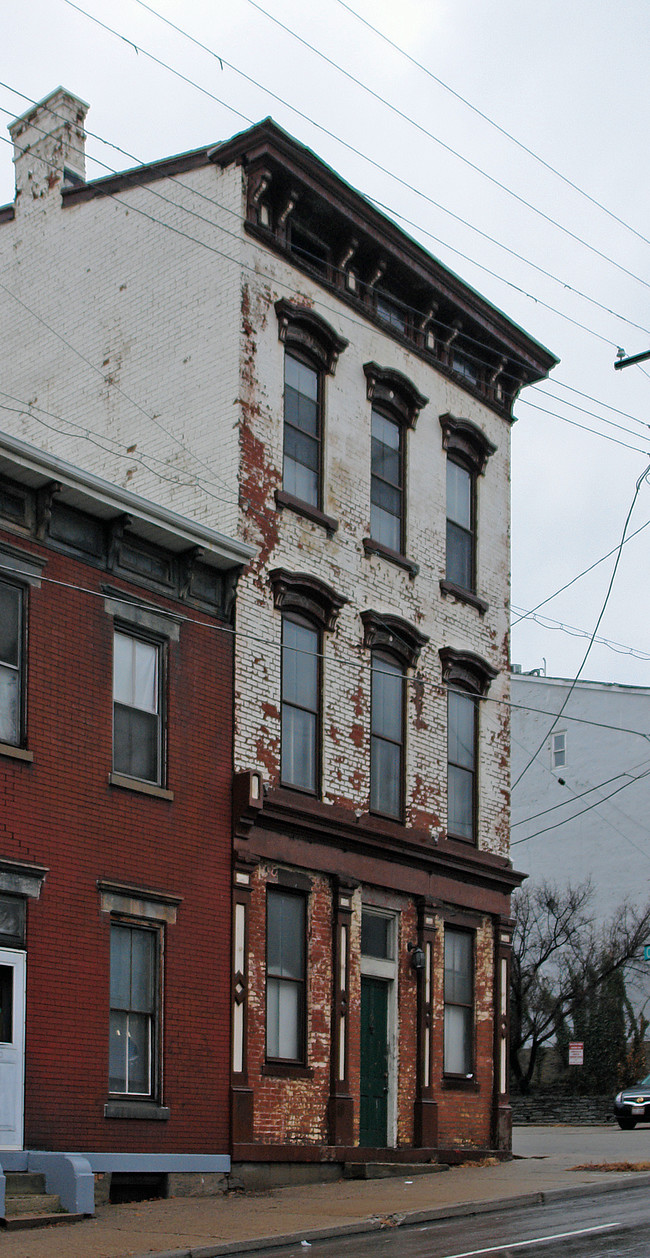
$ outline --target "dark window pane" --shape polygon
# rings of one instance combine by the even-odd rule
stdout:
[[[402,442],[400,426],[373,409],[372,416],[371,466],[371,535],[374,540],[398,552],[402,550],[402,521],[403,505],[402,482]]]
[[[388,816],[399,818],[401,814],[401,793],[402,757],[401,746],[373,737],[371,741],[371,782],[370,805],[372,810]]]
[[[131,930],[125,927],[113,926],[111,930],[110,973],[110,1002],[112,1008],[127,1010],[130,1005],[131,979]]]
[[[155,955],[155,937],[152,932],[144,930],[133,930],[132,935],[131,983],[131,1009],[144,1013],[152,1013],[154,1009],[155,989],[155,973],[154,969]]]
[[[273,891],[269,893],[267,901],[267,963],[268,973],[278,977],[299,980],[303,979],[304,959],[305,910],[305,902],[302,896],[285,894]]]
[[[446,528],[446,578],[464,590],[474,591],[473,556],[473,535],[448,520]]]
[[[312,471],[317,471],[319,458],[319,444],[316,439],[292,426],[287,425],[285,429],[285,461],[297,463]]]
[[[449,761],[466,769],[473,771],[475,764],[476,707],[473,697],[450,690],[448,697],[448,753]]]
[[[473,1059],[472,1036],[473,1010],[460,1006],[448,1005],[445,1009],[444,1032],[444,1073],[457,1074],[469,1076],[473,1073]]]
[[[158,730],[158,719],[156,715],[115,704],[114,709],[114,768],[116,772],[146,781],[159,782]]]
[[[315,714],[284,704],[282,710],[282,725],[281,729],[282,747],[282,780],[284,784],[311,791],[316,790],[316,744],[317,726]]]
[[[153,1088],[153,1049],[156,1013],[156,980],[157,936],[154,931],[118,925],[112,925],[111,933],[110,1001],[111,1005],[109,1032],[109,1087],[111,1091],[141,1095],[151,1095]]]
[[[18,667],[20,643],[20,623],[21,591],[16,587],[0,582],[0,662],[7,665]]]
[[[284,453],[283,486],[287,492],[315,506],[319,503],[320,447],[320,421],[319,372],[287,353],[285,358],[284,433]]]
[[[127,1013],[112,1010],[110,1014],[109,1035],[109,1090],[113,1092],[126,1092],[127,1088]]]
[[[371,733],[399,742],[402,740],[404,679],[402,668],[389,660],[374,655],[372,669]]]
[[[472,1003],[472,961],[473,941],[471,935],[447,929],[445,933],[445,997],[449,1002],[468,1004]]]
[[[14,967],[9,965],[0,965],[0,1042],[8,1044],[13,1042],[13,985]]]
[[[0,665],[0,742],[17,745],[20,738],[20,677],[17,670]]]
[[[390,947],[390,919],[373,913],[363,911],[362,915],[361,934],[361,951],[363,955],[383,959],[390,959],[392,955]]]
[[[474,838],[474,776],[471,772],[450,764],[448,771],[448,829],[451,834],[471,840]]]
[[[268,1058],[297,1061],[301,1058],[301,1004],[302,990],[301,985],[271,978],[267,982],[267,1033],[266,1050]]]

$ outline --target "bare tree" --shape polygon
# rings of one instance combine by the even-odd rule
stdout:
[[[560,1027],[573,1019],[583,1003],[612,975],[623,969],[638,969],[644,943],[650,936],[650,903],[640,910],[625,901],[605,923],[597,923],[593,909],[594,890],[588,880],[577,886],[567,885],[562,889],[548,882],[522,889],[513,896],[513,915],[515,919],[511,979],[511,1031],[510,1060],[512,1074],[525,1094],[529,1089],[540,1047],[554,1039]]]

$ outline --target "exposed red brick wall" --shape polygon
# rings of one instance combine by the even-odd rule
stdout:
[[[29,592],[27,725],[32,764],[0,756],[0,855],[49,867],[40,901],[29,901],[27,950],[26,1087],[25,1143],[29,1148],[227,1151],[228,1133],[230,935],[229,926],[232,700],[232,636],[211,617],[111,578],[111,584],[191,618],[168,648],[168,788],[174,792],[173,803],[109,785],[112,750],[112,618],[105,612],[101,586],[107,575],[83,563],[25,542],[23,547],[47,557],[42,587]],[[172,1112],[167,1123],[104,1119],[103,1108],[107,1098],[109,993],[109,915],[100,911],[98,877],[150,887],[182,896],[176,924],[165,927],[163,1063],[163,1100]],[[48,583],[55,580],[83,590]]]

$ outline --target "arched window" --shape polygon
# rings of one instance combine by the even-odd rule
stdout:
[[[407,622],[393,615],[382,615],[374,611],[367,611],[361,614],[364,627],[364,644],[371,649],[371,725],[370,748],[370,808],[373,812],[399,820],[403,818],[404,804],[406,713],[405,697],[407,668],[414,667],[422,647],[428,639]]]
[[[392,556],[404,557],[406,545],[406,430],[414,426],[418,413],[428,401],[403,374],[394,370],[380,367],[375,363],[366,363],[364,367],[367,383],[367,395],[372,404],[371,421],[371,479],[370,538],[364,540],[365,550]]]
[[[486,694],[491,681],[498,672],[478,656],[451,648],[441,648],[439,652],[442,664],[443,679],[448,687],[447,730],[447,832],[449,837],[472,843],[477,842],[478,796],[479,699]]]

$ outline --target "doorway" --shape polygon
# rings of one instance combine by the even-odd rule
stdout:
[[[361,976],[361,1060],[360,1083],[360,1142],[362,1146],[374,1148],[385,1147],[387,1143],[388,1102],[388,984],[385,980]]]
[[[25,988],[26,953],[7,949],[0,949],[0,1150],[23,1149],[24,1093]]]

